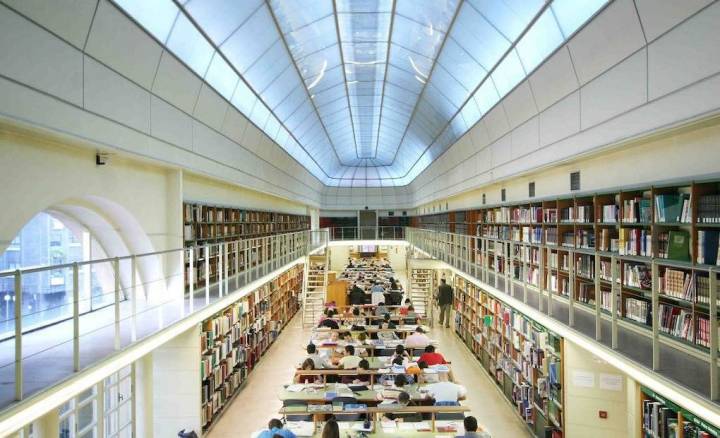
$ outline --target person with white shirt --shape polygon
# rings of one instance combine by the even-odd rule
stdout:
[[[417,327],[414,333],[408,336],[405,340],[405,348],[410,349],[420,348],[423,349],[432,342],[424,333],[421,327]]]
[[[377,306],[385,300],[384,294],[385,290],[379,283],[375,282],[371,288],[371,300],[372,304]]]
[[[462,385],[447,381],[434,383],[427,386],[426,388],[428,395],[434,399],[434,404],[437,406],[453,406],[458,405],[459,400],[464,399],[467,391]]]
[[[340,360],[338,364],[340,368],[345,369],[354,369],[358,368],[359,364],[362,359],[361,357],[355,355],[355,349],[353,345],[347,345],[345,348],[345,354]]]
[[[332,368],[329,361],[326,357],[322,356],[317,352],[317,348],[315,344],[311,343],[306,346],[307,355],[306,359],[310,359],[314,362],[315,369]]]

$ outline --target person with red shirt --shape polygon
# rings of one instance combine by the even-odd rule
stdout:
[[[443,364],[447,363],[444,357],[440,353],[436,353],[434,345],[429,345],[425,348],[425,352],[420,356],[418,361],[422,361],[426,362],[428,366]]]

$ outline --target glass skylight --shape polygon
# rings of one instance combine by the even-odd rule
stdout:
[[[606,0],[299,0],[189,0],[178,5],[171,0],[113,0],[122,9],[326,185],[357,187],[403,186],[409,183],[499,102],[606,4]]]

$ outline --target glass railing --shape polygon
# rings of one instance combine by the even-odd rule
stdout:
[[[328,228],[330,235],[330,240],[334,241],[353,240],[405,240],[405,227],[397,226],[365,226],[363,227],[336,227]]]
[[[0,280],[4,286],[4,311],[0,316],[0,380],[13,384],[0,386],[0,409],[49,387],[139,341],[150,336],[230,295],[239,288],[261,278],[326,245],[329,238],[327,229],[283,234],[105,259],[0,272]],[[49,279],[51,284],[41,294],[23,292],[23,286]]]
[[[720,267],[670,260],[666,258],[630,256],[588,248],[467,235],[413,228],[407,228],[404,233],[411,249],[416,248],[474,278],[542,312],[606,346],[711,400],[720,398],[720,376],[718,372],[718,295],[717,286]],[[669,277],[680,275],[676,290],[671,289]],[[675,319],[679,315],[687,321]]]

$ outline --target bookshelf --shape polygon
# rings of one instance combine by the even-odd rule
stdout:
[[[242,388],[248,375],[254,368],[268,347],[298,310],[300,305],[298,297],[302,289],[303,273],[303,264],[298,264],[201,323],[200,346],[201,423],[205,432],[212,426],[223,412],[224,408]]]
[[[703,419],[670,401],[646,387],[642,387],[640,397],[642,416],[640,426],[641,437],[694,438],[707,438],[720,436],[720,431]]]
[[[534,435],[539,438],[551,437],[559,438],[563,437],[563,339],[484,291],[457,274],[455,278],[455,327],[456,333],[476,357]]]
[[[184,239],[186,249],[194,246],[192,270],[187,255],[185,262],[185,280],[187,285],[192,274],[196,287],[205,283],[205,271],[204,266],[207,257],[210,284],[218,280],[220,262],[220,243],[227,243],[229,247],[227,261],[227,269],[230,276],[237,274],[245,265],[246,254],[253,265],[263,262],[263,256],[273,258],[262,241],[258,240],[247,243],[248,248],[240,248],[237,241],[258,238],[283,233],[290,233],[310,229],[310,216],[242,209],[233,207],[189,202],[185,202],[183,207]]]
[[[464,260],[466,250],[479,272],[483,268],[541,292],[550,299],[566,300],[574,306],[596,313],[598,333],[602,315],[633,325],[654,337],[653,331],[676,347],[686,347],[700,353],[709,351],[710,333],[717,324],[718,314],[710,315],[710,283],[717,283],[717,268],[720,264],[718,245],[720,241],[720,184],[717,180],[631,187],[620,190],[489,206],[463,212],[464,216],[476,218],[474,226],[467,226],[467,232],[479,238],[464,247],[453,242],[458,237],[438,236],[439,243],[446,253],[438,256],[446,261]],[[431,229],[437,215],[413,218],[418,227]]]

